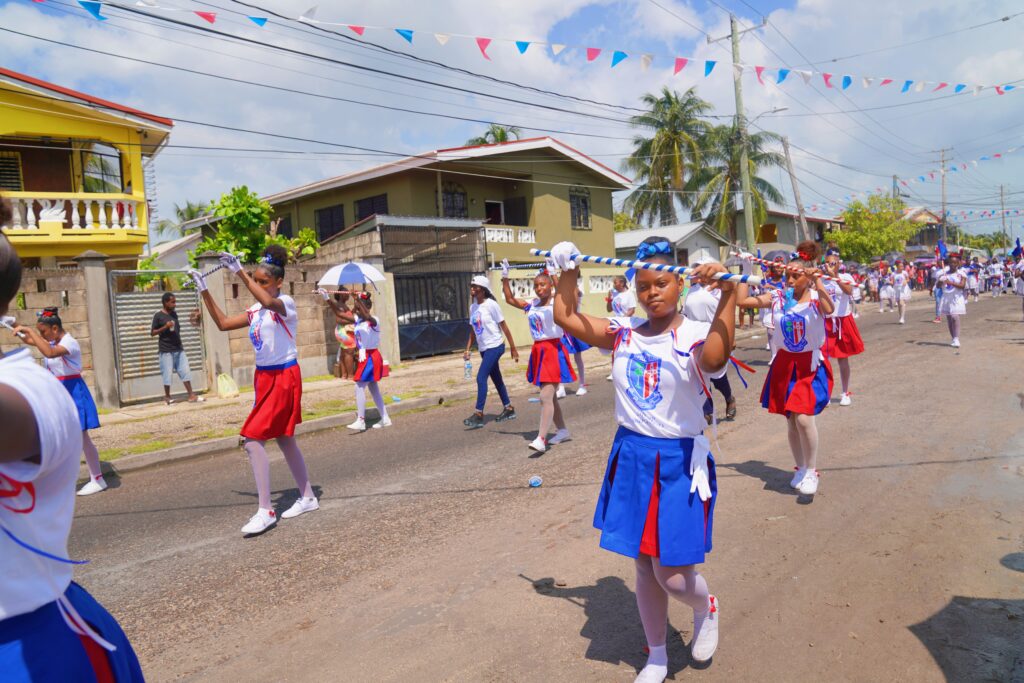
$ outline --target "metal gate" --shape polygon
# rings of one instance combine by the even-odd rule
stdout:
[[[385,269],[394,275],[395,293],[401,358],[406,359],[439,354],[463,349],[468,339],[469,287],[473,274],[483,272],[485,251],[482,231],[478,227],[466,228],[385,225],[380,227]]]
[[[163,383],[159,366],[158,338],[150,335],[153,317],[162,307],[161,299],[165,291],[171,291],[176,298],[180,337],[189,362],[194,391],[205,391],[208,387],[201,325],[191,324],[192,313],[200,308],[199,294],[194,290],[183,290],[179,287],[185,279],[183,271],[146,271],[114,270],[109,272],[109,286],[119,388],[121,404],[125,404],[163,397]],[[172,393],[180,393],[180,382],[175,375],[172,379]]]

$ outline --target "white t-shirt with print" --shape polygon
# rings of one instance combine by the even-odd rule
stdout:
[[[51,342],[50,347],[60,346],[66,349],[68,353],[59,357],[43,359],[45,367],[55,376],[60,377],[80,375],[82,370],[82,353],[79,343],[70,334],[65,333],[58,343]]]
[[[550,339],[561,338],[564,333],[561,327],[555,324],[552,303],[542,306],[537,298],[528,303],[523,312],[527,314],[528,325],[532,338],[536,341]]]
[[[833,313],[828,315],[829,318],[840,318],[851,314],[851,295],[847,295],[842,289],[837,281],[831,280],[823,280],[823,284],[825,289],[834,303],[834,308]],[[854,278],[847,273],[840,273],[837,279],[841,282],[853,285],[856,291],[856,284]]]
[[[294,300],[288,295],[281,294],[277,297],[284,304],[285,312],[284,316],[263,307],[258,302],[246,310],[250,321],[249,336],[255,350],[256,367],[275,366],[285,364],[297,358],[296,335],[298,324],[297,312]]]
[[[357,345],[357,348],[370,350],[379,348],[380,343],[380,331],[379,318],[372,316],[370,320],[362,318],[357,315],[355,317],[356,323],[354,332]]]
[[[694,285],[689,290],[684,301],[683,313],[686,318],[697,322],[712,323],[721,298],[721,290],[717,287],[710,289],[700,285]]]
[[[82,445],[82,435],[77,408],[68,392],[58,380],[34,361],[26,348],[0,358],[0,384],[9,386],[25,399],[34,413],[40,441],[40,462],[17,461],[0,464],[0,526],[25,543],[57,557],[67,558],[67,541],[73,519],[76,482]],[[55,600],[63,594],[72,579],[72,565],[42,557],[20,546],[5,533],[0,533],[0,621],[33,611]]]
[[[612,312],[614,316],[628,316],[631,309],[636,309],[636,299],[632,290],[628,289],[623,291],[616,293],[612,300]]]
[[[486,298],[483,303],[473,303],[470,308],[470,324],[476,337],[478,349],[482,352],[500,346],[504,341],[500,324],[505,321],[500,306],[494,299]]]

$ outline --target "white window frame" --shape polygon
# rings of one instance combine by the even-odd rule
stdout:
[[[487,214],[487,203],[495,203],[499,204],[500,208],[501,219],[499,225],[505,225],[504,201],[502,200],[484,199],[484,211],[485,217]],[[494,225],[493,223],[488,225]]]

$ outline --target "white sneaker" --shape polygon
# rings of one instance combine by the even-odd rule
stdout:
[[[548,439],[547,444],[557,444],[571,439],[570,431],[566,428],[564,428],[556,431],[556,433],[552,437]]]
[[[372,425],[372,429],[379,429],[392,426],[392,422],[389,417],[383,419]]]
[[[808,470],[805,476],[801,482],[798,488],[799,493],[803,495],[815,495],[818,489],[819,477],[817,470]]]
[[[366,423],[364,418],[357,418],[354,422],[347,426],[347,428],[355,430],[362,431],[366,430]]]
[[[91,480],[82,486],[77,492],[77,496],[86,496],[101,492],[109,487],[102,476],[95,479]]]
[[[539,436],[529,444],[529,448],[539,453],[543,453],[546,451],[546,447],[545,440]]]
[[[607,381],[612,381],[613,379],[613,375],[611,374],[609,374],[606,378]]]
[[[634,680],[634,683],[662,683],[666,680],[668,671],[667,665],[661,665],[647,664],[640,672]]]
[[[899,324],[905,324],[904,316],[899,319]]]
[[[849,392],[843,393],[841,399],[839,403],[840,406],[850,406],[852,402],[851,396]]]
[[[565,398],[567,395],[564,385],[560,384],[556,392],[556,398],[559,399]]]
[[[694,661],[701,663],[709,661],[716,651],[719,638],[719,604],[715,596],[711,595],[709,599],[710,605],[707,613],[703,615],[694,612],[694,636],[691,646],[691,655]]]
[[[577,397],[578,396],[583,396],[587,394],[588,392],[586,385],[580,385],[575,393]]]
[[[274,510],[260,508],[258,511],[240,531],[244,534],[258,534],[263,532],[277,523],[277,517]]]
[[[300,497],[290,508],[281,514],[281,518],[288,519],[296,517],[304,513],[318,510],[319,506],[317,498],[313,497],[308,498]]]
[[[955,348],[959,348],[961,346],[958,338],[954,338],[951,343],[951,346]]]
[[[798,467],[794,468],[795,473],[790,483],[790,487],[795,489],[799,488],[800,484],[804,478],[807,472],[807,468]]]

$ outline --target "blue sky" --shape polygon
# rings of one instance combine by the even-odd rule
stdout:
[[[1024,167],[1024,153],[973,165],[971,160],[1021,144],[1023,90],[1000,97],[993,92],[945,98],[930,91],[938,81],[1004,83],[1024,77],[1024,50],[1017,48],[1023,17],[966,32],[964,28],[1019,11],[1011,1],[911,0],[897,4],[887,0],[807,0],[785,3],[733,0],[627,0],[495,0],[486,3],[460,0],[348,2],[319,1],[317,19],[382,27],[367,30],[365,39],[389,48],[526,85],[633,108],[642,94],[667,86],[682,90],[693,86],[723,117],[734,113],[728,41],[708,45],[704,35],[723,36],[728,29],[727,7],[747,26],[767,15],[769,26],[743,37],[742,61],[767,67],[766,80],[774,82],[777,67],[803,68],[810,59],[822,69],[855,76],[850,90],[827,89],[817,75],[809,87],[793,74],[782,86],[760,85],[752,72],[742,77],[749,116],[784,106],[787,110],[757,123],[790,137],[806,206],[841,201],[850,193],[890,187],[892,173],[910,179],[937,167],[940,147],[969,171],[947,176],[952,210],[995,208],[1000,183],[1007,187],[1009,207],[1024,209],[1024,189],[1016,179]],[[455,86],[578,111],[570,114],[427,86],[229,42],[107,7],[108,22],[96,22],[70,0],[0,2],[0,26],[35,36],[261,83],[415,109],[569,131],[556,136],[617,169],[630,148],[631,130],[623,110],[572,102],[474,78],[307,33],[301,25],[273,19],[263,31],[248,23],[230,0],[166,0],[166,7],[218,12],[217,30]],[[0,62],[3,66],[159,114],[409,153],[461,144],[484,125],[370,108],[227,82],[5,34],[0,42]],[[161,212],[168,216],[175,203],[208,199],[240,183],[268,193],[382,161],[373,155],[304,157],[169,148],[157,160]],[[323,151],[329,148],[178,123],[171,138],[178,145]],[[578,48],[555,57],[541,45],[522,55],[500,38],[541,40],[607,49],[590,65]],[[861,75],[931,81],[926,92],[900,94],[896,86],[861,88]],[[486,62],[471,39],[454,37],[442,48],[432,31],[495,37]],[[257,0],[261,6],[296,17],[317,0]],[[692,64],[676,77],[671,74],[672,55],[720,62],[710,78],[703,78],[702,64]],[[915,185],[908,203],[938,205],[938,183]],[[406,27],[418,30],[411,47],[387,27]],[[792,200],[787,178],[772,170],[765,175]],[[207,27],[189,11],[156,13]],[[628,52],[629,58],[612,70],[608,61],[613,48]],[[990,231],[998,220],[967,222],[968,229]],[[640,69],[641,53],[657,55],[650,70]],[[606,121],[581,114],[611,115],[620,121]]]

